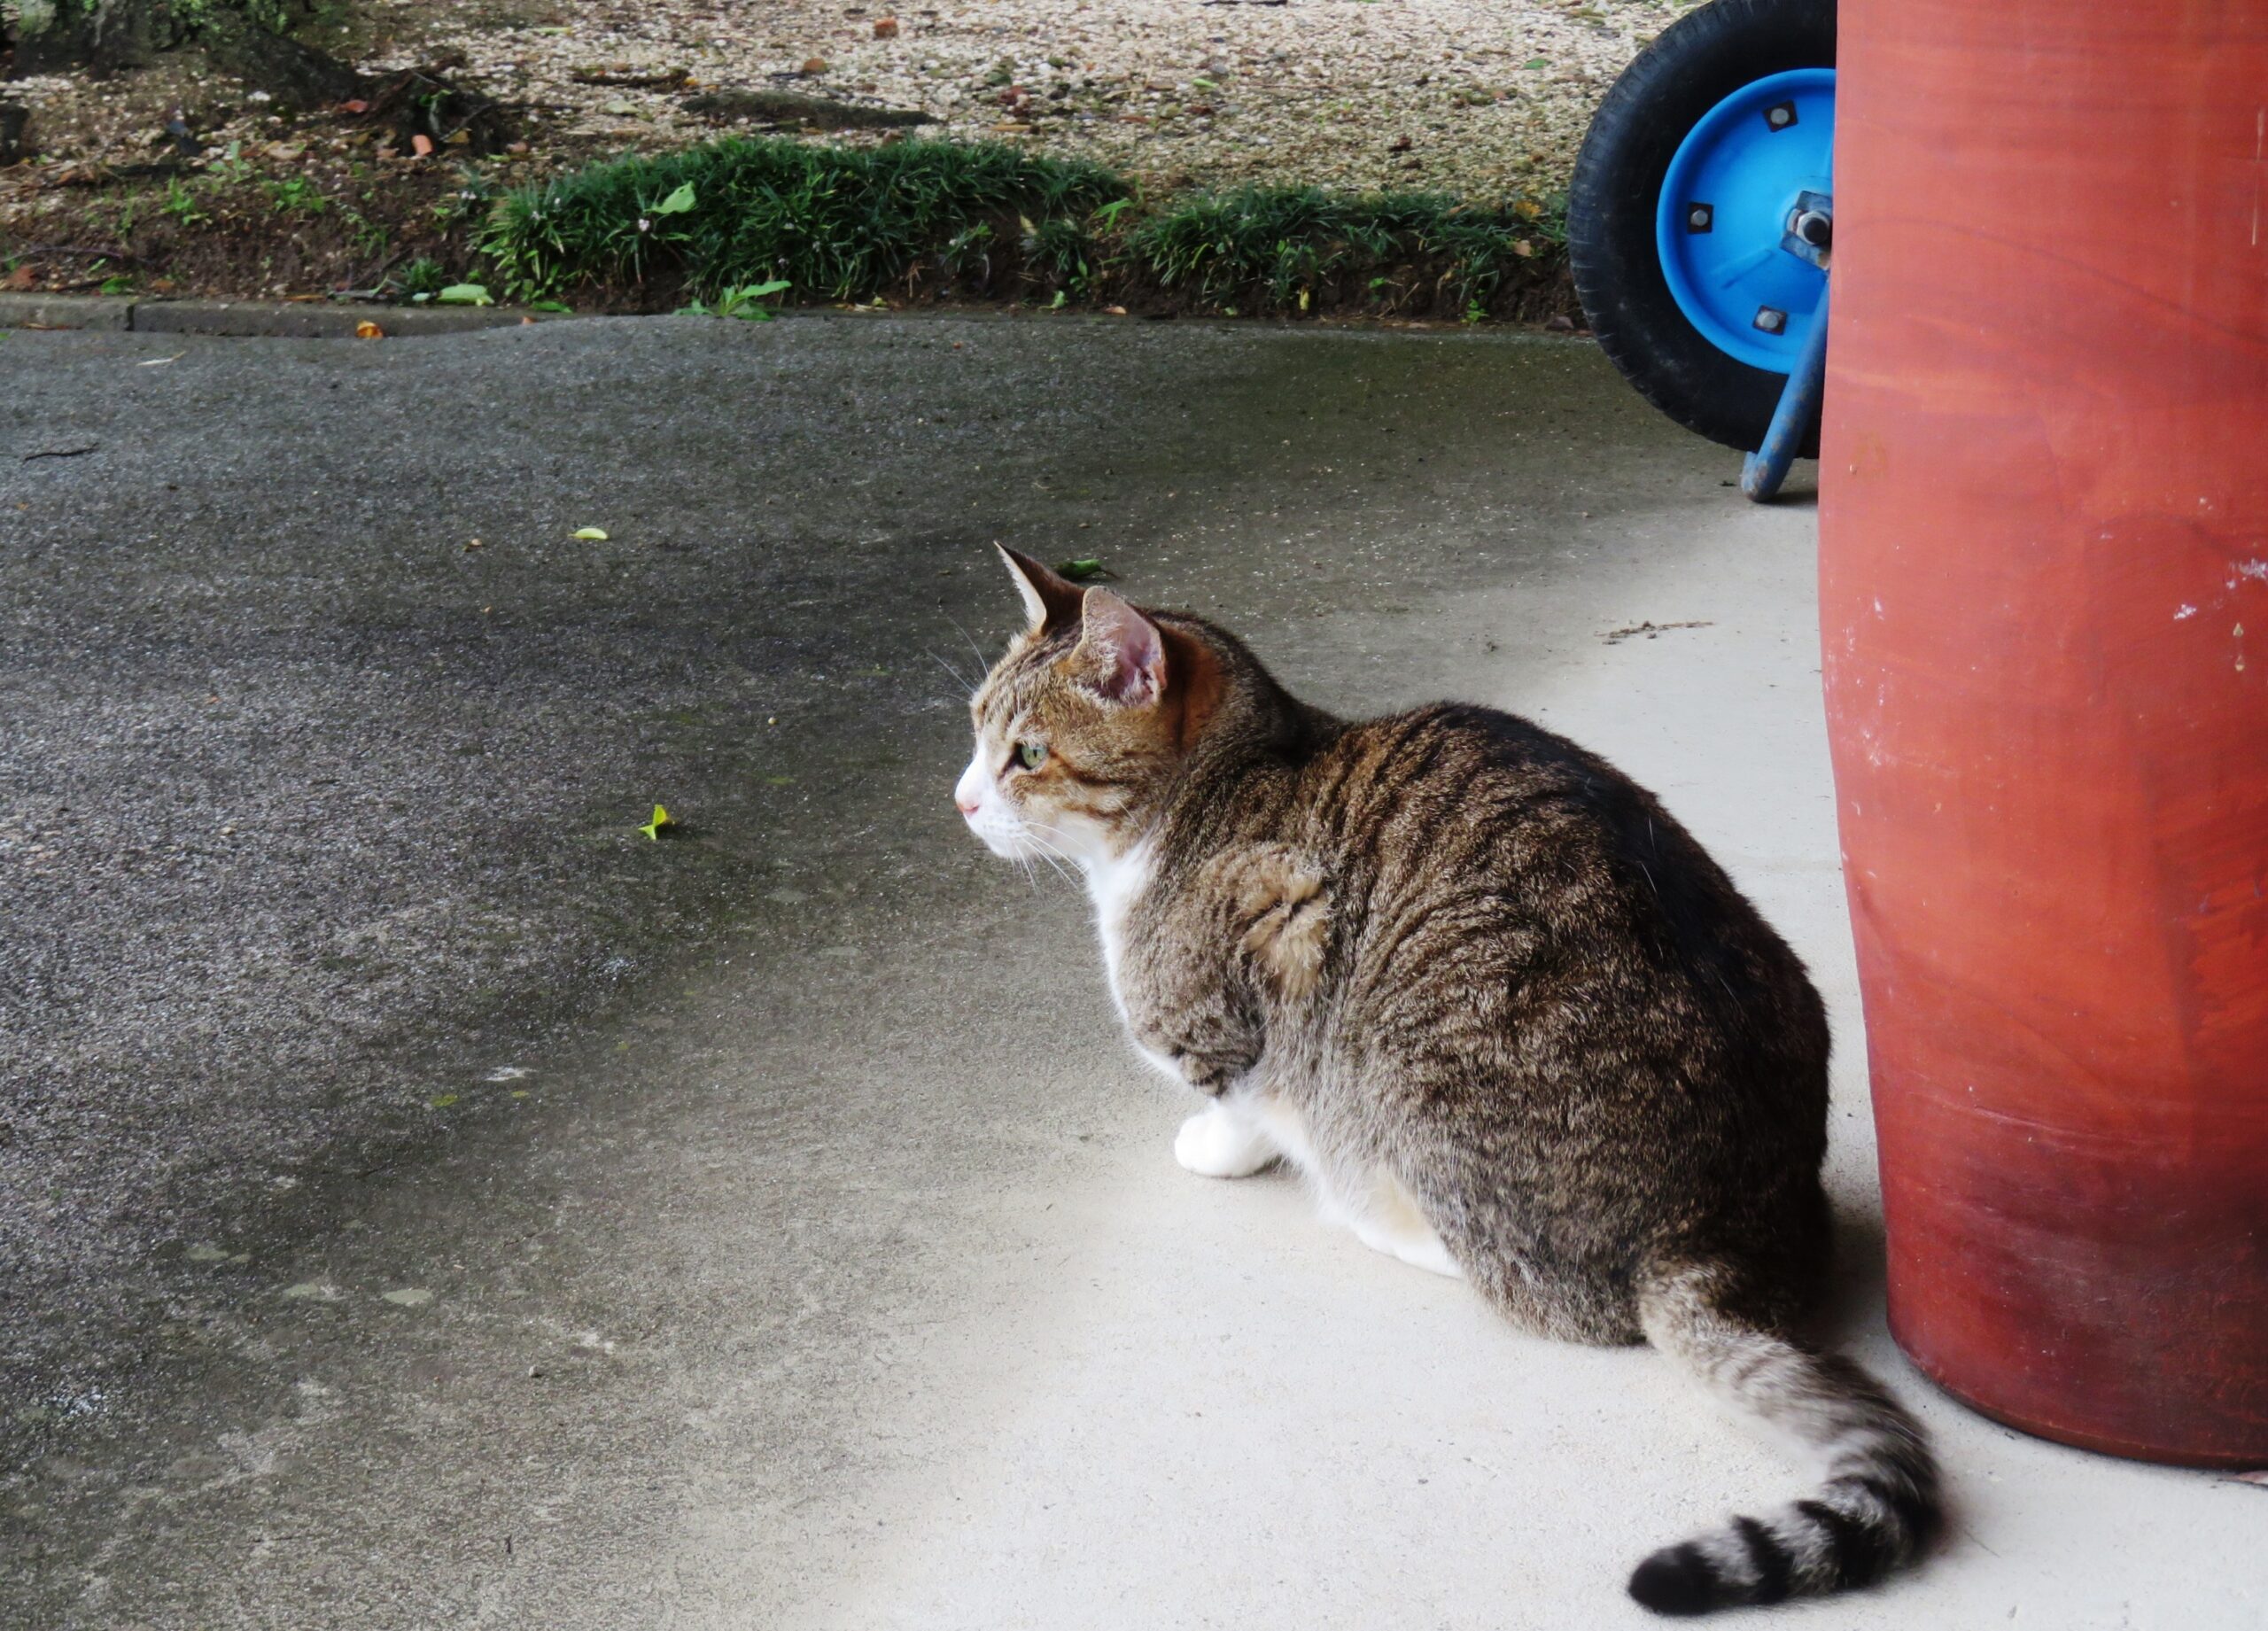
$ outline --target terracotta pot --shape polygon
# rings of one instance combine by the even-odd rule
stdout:
[[[1822,639],[1841,830],[1864,992],[1884,1190],[1893,1332],[1928,1374],[1986,1413],[2048,1437],[2131,1456],[2194,1464],[2268,1465],[2268,5],[2160,0],[1843,0],[1833,325],[1822,446]]]

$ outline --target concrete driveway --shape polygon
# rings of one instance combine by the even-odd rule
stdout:
[[[1683,815],[1813,961],[1839,1027],[1833,1186],[1850,1223],[1851,1285],[1829,1327],[1886,1373],[1941,1435],[1956,1526],[1927,1567],[1881,1593],[1784,1613],[1839,1627],[2242,1627],[2268,1618],[2268,1490],[2054,1448],[1981,1421],[1929,1389],[1882,1334],[1871,1134],[1817,688],[1809,505],[1753,510],[1728,486],[1736,462],[1654,419],[1585,345],[1547,339],[1045,320],[827,318],[752,327],[698,320],[599,322],[378,344],[17,334],[0,339],[0,1623],[31,1627],[1549,1627],[1638,1623],[1620,1581],[1648,1549],[1798,1484],[1643,1352],[1574,1351],[1512,1336],[1467,1293],[1320,1229],[1288,1181],[1202,1182],[1170,1160],[1178,1105],[1116,1038],[1080,897],[993,862],[961,831],[948,794],[967,745],[960,680],[1014,622],[990,540],[1109,562],[1131,595],[1226,617],[1304,695],[1351,711],[1451,694],[1522,710],[1610,753]],[[659,843],[635,830],[659,801],[683,824]]]

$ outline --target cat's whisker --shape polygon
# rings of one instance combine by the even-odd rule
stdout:
[[[963,687],[965,691],[972,695],[977,688],[943,656],[933,649],[925,649],[925,654],[939,665],[956,684]]]
[[[1023,831],[1046,853],[1070,866],[1078,866],[1077,858],[1061,844],[1050,842],[1047,834],[1068,842],[1068,835],[1050,826],[1028,822]],[[1057,864],[1057,868],[1068,881],[1081,882],[1062,864]]]
[[[1076,881],[1064,864],[1076,859],[1059,844],[1051,842],[1046,835],[1056,829],[1026,820],[1018,829],[1018,837],[1033,846],[1033,853],[1045,861],[1068,881]]]
[[[1036,853],[1068,882],[1078,882],[1065,864],[1071,859],[1069,856],[1035,835],[1033,838],[1037,847]]]
[[[988,672],[992,665],[985,657],[981,649],[969,633],[949,610],[944,614],[963,636],[976,659],[980,673]]]

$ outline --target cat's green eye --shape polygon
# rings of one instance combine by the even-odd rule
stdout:
[[[1045,760],[1048,750],[1045,744],[1028,742],[1019,743],[1015,749],[1015,757],[1026,770],[1037,770]]]

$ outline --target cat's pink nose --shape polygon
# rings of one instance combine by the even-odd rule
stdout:
[[[955,797],[956,806],[965,818],[975,815],[980,806],[977,800],[960,795],[957,792]]]

